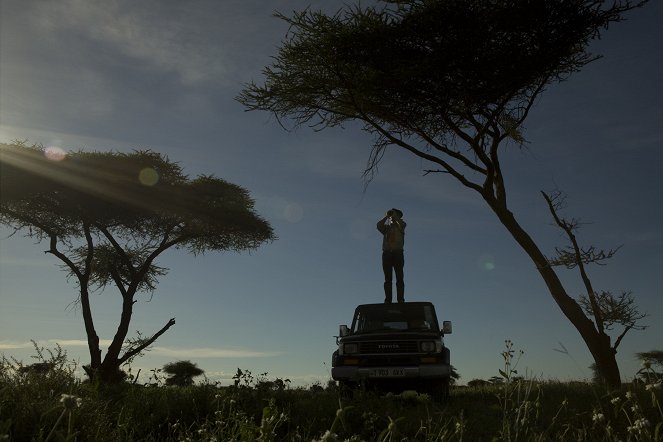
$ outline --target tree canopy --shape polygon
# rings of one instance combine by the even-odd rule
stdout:
[[[1,144],[1,182],[2,222],[18,230],[34,227],[30,234],[40,238],[55,235],[61,240],[84,239],[83,223],[93,226],[102,234],[109,229],[120,236],[152,244],[167,235],[166,245],[173,245],[193,252],[254,249],[264,242],[273,239],[272,229],[253,209],[254,203],[247,191],[239,186],[212,176],[200,176],[189,180],[178,164],[153,151],[137,151],[130,153],[81,151],[68,154],[60,161],[50,159],[40,147],[17,144]]]
[[[307,124],[319,127],[335,126],[351,120],[363,121],[365,130],[377,135],[367,173],[371,173],[386,146],[398,145],[438,165],[467,184],[479,189],[458,167],[491,180],[490,158],[499,143],[508,138],[522,143],[521,127],[538,95],[548,84],[562,80],[596,58],[587,47],[610,23],[621,20],[624,12],[646,2],[619,1],[613,2],[583,0],[559,1],[427,0],[389,0],[372,7],[351,6],[330,15],[308,9],[290,17],[276,13],[291,26],[272,64],[264,69],[264,84],[248,83],[237,99],[250,110],[258,109],[271,111],[281,121],[289,117],[296,125]],[[461,148],[469,143],[473,155],[464,155]],[[449,156],[444,159],[435,156],[438,152]]]
[[[82,309],[91,357],[90,371],[103,370],[105,379],[109,379],[117,374],[120,365],[139,354],[175,322],[174,317],[159,331],[150,337],[126,338],[136,293],[155,291],[158,278],[168,271],[155,263],[159,255],[170,248],[183,249],[195,254],[211,251],[235,251],[252,250],[275,238],[271,225],[256,213],[249,192],[241,187],[210,175],[191,178],[184,174],[179,164],[158,153],[147,150],[128,153],[79,151],[67,153],[21,143],[0,144],[0,223],[31,238],[48,241],[50,247],[46,252],[56,256],[70,276],[74,277],[80,289],[78,300]],[[88,298],[90,290],[103,288],[114,285],[123,299],[120,324],[103,363]]]

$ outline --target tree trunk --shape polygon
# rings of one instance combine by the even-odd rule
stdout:
[[[595,326],[594,322],[587,318],[579,304],[567,294],[561,282],[543,254],[528,234],[522,228],[515,219],[512,213],[503,205],[498,205],[494,199],[486,199],[489,204],[501,222],[534,263],[553,298],[563,313],[579,332],[593,357],[600,375],[610,388],[618,388],[622,385],[619,370],[615,357],[615,351],[610,344],[610,337],[603,333],[599,333]]]
[[[119,325],[102,363],[98,374],[101,381],[105,383],[113,383],[121,381],[124,377],[124,373],[120,369],[121,364],[120,355],[124,341],[128,333],[130,323],[133,311],[133,295],[134,291],[128,291],[123,297],[122,311]]]
[[[89,354],[90,352],[91,362],[89,367],[92,371],[98,369],[101,365],[101,351],[99,347],[99,338],[94,327],[94,326],[89,299],[89,293],[87,289],[87,282],[80,281],[80,291],[81,307],[88,344]]]

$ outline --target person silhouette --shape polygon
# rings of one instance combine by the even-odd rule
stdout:
[[[401,210],[394,208],[387,211],[386,216],[377,222],[377,229],[383,235],[382,250],[382,264],[385,280],[384,285],[385,303],[392,303],[392,276],[395,272],[396,278],[397,302],[404,302],[404,280],[403,276],[404,260],[404,237],[406,224],[402,218],[403,214]]]

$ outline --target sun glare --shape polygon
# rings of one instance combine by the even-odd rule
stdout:
[[[46,158],[52,161],[61,161],[66,158],[66,153],[62,148],[54,146],[49,146],[44,149],[44,154]]]
[[[152,186],[156,184],[159,180],[159,176],[156,170],[152,168],[148,167],[142,169],[139,173],[139,181],[144,185],[148,186]]]

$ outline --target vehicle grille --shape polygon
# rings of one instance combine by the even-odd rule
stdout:
[[[415,353],[419,352],[417,341],[369,341],[360,343],[360,354],[384,354],[407,353]]]

